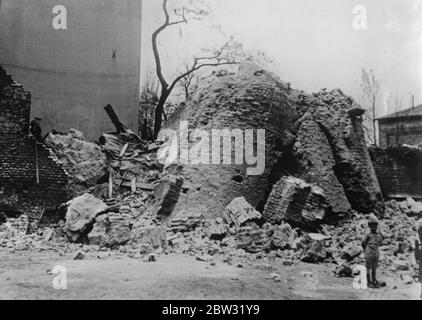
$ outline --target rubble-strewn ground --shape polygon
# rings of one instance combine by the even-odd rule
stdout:
[[[415,237],[415,218],[406,216],[406,203],[389,202],[385,217],[381,221],[380,230],[384,236],[384,244],[381,250],[381,265],[378,278],[387,282],[387,287],[379,289],[357,290],[353,288],[353,279],[358,275],[352,271],[356,265],[363,265],[363,256],[360,249],[360,242],[367,229],[365,219],[356,214],[346,222],[336,226],[323,226],[319,234],[313,233],[298,235],[289,239],[281,235],[296,231],[285,225],[274,230],[274,234],[268,232],[268,223],[260,228],[248,223],[233,235],[228,234],[222,239],[209,239],[209,223],[200,223],[196,220],[176,220],[167,226],[167,245],[156,249],[134,242],[111,248],[92,244],[70,243],[62,230],[61,223],[41,227],[37,233],[29,235],[21,234],[27,222],[22,218],[7,223],[13,225],[8,234],[4,223],[0,251],[0,260],[2,264],[2,272],[0,276],[0,299],[50,299],[152,299],[312,299],[419,299],[421,286],[416,282],[417,266],[413,256],[413,241]],[[59,265],[67,269],[68,291],[53,290],[53,268]],[[284,249],[276,249],[266,246],[267,236],[272,244],[277,243]],[[255,235],[266,238],[261,242],[255,242]],[[312,255],[316,243],[321,244]]]
[[[242,100],[227,103],[226,107],[239,107],[236,118],[240,127],[248,123],[245,118],[249,111],[259,114],[260,124],[265,125],[276,108],[283,120],[287,114],[296,119],[296,130],[287,125],[283,155],[275,151],[277,142],[267,144],[274,153],[271,163],[267,163],[266,174],[254,180],[240,171],[201,167],[195,174],[179,165],[166,166],[160,163],[162,141],[145,142],[130,131],[102,135],[98,143],[84,142],[82,133],[72,130],[65,134],[50,134],[47,141],[70,175],[69,201],[43,217],[44,212],[36,219],[27,214],[0,217],[0,298],[133,298],[292,299],[310,298],[339,299],[406,299],[419,297],[418,278],[418,265],[415,260],[416,220],[422,216],[422,204],[411,199],[398,203],[394,201],[384,202],[364,143],[360,120],[362,110],[339,90],[294,99],[279,92],[282,103],[261,103],[261,97],[283,85],[267,75],[269,89],[261,85],[262,70],[254,72],[245,68],[243,78],[248,79],[253,76],[254,98],[240,86]],[[368,230],[367,219],[371,211],[379,215],[382,241],[379,278],[387,283],[387,287],[379,290],[355,290],[352,280],[360,275],[356,267],[364,265],[361,242]],[[67,269],[68,291],[53,290],[54,266],[63,266]],[[209,104],[205,127],[215,123],[228,124],[232,117],[218,118],[226,113],[209,114],[216,106]],[[280,170],[288,157],[297,159],[295,170]],[[233,89],[232,77],[222,83]],[[319,135],[321,141],[309,139]],[[299,109],[291,108],[294,100]],[[263,109],[267,115],[261,119]],[[297,137],[291,140],[293,132]]]
[[[72,261],[72,255],[68,254],[62,257],[53,252],[23,252],[11,254],[6,250],[0,248],[0,260],[2,264],[2,272],[0,276],[0,299],[172,299],[405,299],[419,299],[420,285],[415,283],[410,285],[403,284],[397,279],[381,274],[380,278],[388,283],[388,287],[380,289],[354,290],[351,278],[336,278],[332,276],[333,265],[314,265],[299,263],[293,266],[285,266],[278,260],[268,262],[259,260],[242,262],[243,268],[216,261],[216,266],[211,266],[209,262],[197,261],[194,257],[183,255],[160,256],[157,262],[144,262],[124,257],[118,257],[106,261],[89,257],[81,261]],[[54,290],[52,283],[54,276],[47,271],[57,265],[65,266],[67,270],[67,290]],[[278,283],[270,276],[274,273],[280,276]]]

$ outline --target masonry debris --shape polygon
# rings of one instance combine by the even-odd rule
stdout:
[[[410,199],[400,203],[395,201],[384,202],[364,140],[361,118],[362,111],[352,99],[339,90],[325,91],[310,95],[288,88],[270,73],[246,65],[236,74],[212,75],[197,91],[182,113],[196,125],[205,129],[224,125],[236,127],[267,128],[266,142],[267,150],[264,175],[247,177],[246,166],[164,165],[158,159],[163,141],[146,142],[122,124],[111,106],[105,107],[117,132],[104,134],[95,142],[85,141],[82,133],[72,129],[65,134],[50,133],[45,142],[69,175],[69,196],[58,209],[56,221],[39,219],[39,227],[32,233],[28,231],[29,219],[27,214],[0,220],[0,245],[12,252],[23,250],[52,250],[77,260],[89,258],[109,259],[119,255],[154,263],[163,254],[187,254],[214,267],[218,261],[243,267],[246,262],[233,261],[237,259],[266,262],[276,259],[284,266],[292,266],[301,261],[307,263],[330,263],[338,276],[353,276],[352,264],[363,263],[361,241],[367,231],[366,216],[374,211],[381,220],[380,230],[385,237],[381,255],[382,265],[414,278],[417,265],[411,258],[416,234],[415,220],[422,212],[421,204]],[[270,277],[277,282],[281,278],[275,274]],[[403,275],[405,283],[410,280]]]
[[[280,181],[275,184],[268,200],[263,214],[265,219],[274,223],[279,223],[285,221],[298,226],[318,227],[323,221],[325,216],[325,212],[328,206],[328,202],[322,189],[316,186],[309,185],[304,181],[300,179],[292,177],[283,177]]]

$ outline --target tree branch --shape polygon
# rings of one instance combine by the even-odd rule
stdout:
[[[215,67],[225,65],[229,65],[238,64],[238,62],[218,62],[214,63],[206,63],[199,65],[198,66],[196,62],[193,67],[189,70],[176,78],[170,86],[169,89],[170,93],[171,92],[179,81],[188,76],[194,72],[204,67]]]
[[[162,67],[160,54],[159,52],[157,40],[160,33],[170,26],[179,24],[183,23],[187,23],[187,20],[185,16],[185,8],[182,9],[180,13],[175,14],[183,18],[178,21],[170,22],[170,16],[168,11],[167,4],[168,0],[163,0],[162,6],[165,17],[165,21],[157,30],[153,32],[152,37],[152,41],[153,51],[155,58],[156,66],[156,70],[157,76],[159,80],[163,90],[165,90],[168,88],[168,84],[162,72]]]

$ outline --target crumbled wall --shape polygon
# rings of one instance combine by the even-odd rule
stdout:
[[[394,146],[396,147],[384,148],[370,148],[370,153],[379,182],[384,196],[388,198],[404,198],[411,197],[415,199],[422,199],[422,149],[410,148],[402,146]]]
[[[5,84],[0,93],[0,209],[22,211],[31,211],[36,207],[45,207],[52,210],[61,203],[67,200],[66,186],[68,176],[52,152],[43,145],[37,145],[32,137],[28,135],[31,99],[29,93],[25,92],[22,86],[14,83],[2,68],[0,68],[0,83]],[[39,185],[37,184],[36,173],[36,154],[38,158]]]
[[[340,90],[336,89],[331,91],[323,90],[321,92],[310,95],[302,95],[298,100],[298,104],[304,112],[303,118],[297,122],[301,123],[295,148],[295,152],[300,163],[301,178],[308,182],[314,182],[326,192],[333,213],[346,213],[350,208],[363,213],[371,213],[382,214],[384,210],[383,199],[377,178],[366,146],[362,124],[362,116],[364,112],[354,101]]]
[[[244,196],[248,202],[259,210],[263,210],[272,187],[283,176],[290,175],[300,178],[323,189],[328,201],[328,211],[338,217],[342,217],[352,209],[362,213],[374,212],[381,215],[384,205],[382,195],[366,146],[361,122],[363,111],[354,101],[339,90],[325,90],[311,95],[290,88],[270,73],[251,63],[241,64],[238,72],[217,72],[208,79],[203,79],[198,89],[186,105],[185,112],[178,114],[179,120],[188,120],[190,129],[199,128],[208,132],[214,129],[265,129],[265,170],[262,175],[248,176],[246,172],[247,165],[183,165],[181,173],[185,179],[184,190],[175,209],[176,213],[185,211],[194,210],[208,217],[221,215],[225,206],[237,197]],[[171,128],[177,128],[179,122],[172,120]]]

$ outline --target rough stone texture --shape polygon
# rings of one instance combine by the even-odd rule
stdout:
[[[126,214],[116,213],[111,213],[107,215],[108,223],[108,230],[105,242],[106,246],[113,247],[118,245],[122,245],[130,241],[131,237],[130,216]]]
[[[156,249],[160,247],[165,248],[167,245],[167,239],[166,232],[165,228],[159,227],[142,227],[144,228],[139,228],[133,231],[132,236],[132,240],[137,243],[149,244]]]
[[[272,248],[275,249],[289,249],[292,247],[293,241],[297,238],[297,234],[288,223],[284,223],[278,226],[273,226],[272,231],[271,237],[272,239]]]
[[[34,209],[38,207],[46,208],[47,210],[54,209],[60,204],[67,201],[68,197],[66,187],[68,177],[66,172],[50,149],[44,145],[36,144],[34,140],[29,134],[31,95],[11,79],[1,67],[0,69],[0,188],[0,208],[7,213],[13,211],[25,212],[30,213]],[[36,177],[37,159],[38,157],[38,165],[39,185]]]
[[[271,240],[267,233],[264,229],[259,228],[256,224],[252,224],[247,226],[241,227],[238,232],[236,240],[237,242],[237,248],[242,249],[250,253],[256,253],[268,250],[271,248]]]
[[[190,231],[196,228],[202,220],[202,215],[199,213],[191,212],[189,213],[183,213],[171,218],[171,219],[167,226],[171,231],[176,232],[185,232]]]
[[[327,207],[327,201],[321,188],[309,185],[303,180],[290,176],[288,177],[283,177],[279,182],[274,185],[264,210],[263,215],[264,219],[270,223],[279,224],[284,221],[291,223],[297,226],[317,227],[323,220],[325,215],[325,211]]]
[[[183,178],[171,175],[165,178],[159,183],[154,192],[155,203],[152,210],[156,215],[161,216],[168,217],[172,212],[179,198],[180,193],[183,183]]]
[[[317,183],[326,193],[332,213],[341,214],[348,212],[350,208],[363,213],[375,212],[377,214],[383,214],[384,204],[380,189],[364,138],[362,123],[362,115],[364,111],[357,106],[353,99],[343,94],[340,89],[329,91],[324,90],[310,96],[301,95],[297,103],[304,112],[302,118],[297,140],[294,151],[300,164],[301,174],[305,181]]]
[[[328,255],[327,251],[322,241],[312,241],[310,245],[306,248],[302,255],[301,260],[301,261],[309,263],[316,263],[323,262],[327,259]]]
[[[322,130],[316,122],[309,119],[302,122],[300,127],[295,146],[296,154],[298,159],[301,163],[301,172],[300,177],[307,181],[314,182],[323,188],[329,198],[329,204],[333,212],[340,212],[344,213],[349,211],[351,207],[344,190],[333,169],[335,162],[333,154],[327,138]]]
[[[67,211],[66,216],[66,221],[65,228],[66,232],[71,238],[75,242],[80,236],[95,219],[98,214],[109,207],[102,201],[89,194],[84,194],[70,201]]]
[[[169,128],[177,130],[180,136],[186,133],[180,127],[181,121],[188,121],[190,133],[194,129],[200,129],[208,132],[211,140],[212,129],[265,129],[265,169],[263,174],[255,176],[247,174],[248,164],[234,164],[234,148],[232,148],[232,164],[208,165],[183,164],[181,173],[185,179],[185,190],[175,208],[175,212],[182,212],[188,209],[203,213],[204,217],[212,217],[221,216],[225,207],[235,198],[242,196],[259,211],[263,210],[272,186],[283,176],[290,175],[300,178],[323,189],[328,201],[329,211],[337,217],[343,216],[352,209],[364,213],[372,212],[381,213],[383,209],[383,201],[380,190],[366,146],[362,126],[362,111],[354,101],[339,90],[325,91],[311,95],[290,89],[275,76],[250,63],[244,63],[237,72],[216,73],[210,77],[202,79],[199,88],[187,103],[183,111],[178,111],[174,119],[170,120]],[[191,135],[189,146],[180,146],[182,152],[196,143]],[[233,139],[231,146],[235,147],[241,144]]]
[[[248,203],[244,197],[238,197],[233,200],[226,208],[226,219],[229,223],[233,223],[237,228],[249,221],[261,218],[261,213],[259,212],[253,207]]]
[[[105,243],[107,233],[108,225],[107,215],[101,215],[96,218],[92,231],[88,234],[88,238],[90,245],[104,245]]]
[[[363,250],[362,247],[358,246],[352,246],[348,245],[343,251],[342,258],[348,261],[352,261],[353,260],[361,254]]]
[[[229,231],[229,227],[227,223],[221,218],[212,219],[208,226],[207,230],[207,234],[210,238],[211,239],[221,239],[225,237]]]
[[[290,127],[291,118],[295,107],[287,97],[288,91],[269,73],[254,65],[243,65],[237,73],[215,74],[201,81],[200,86],[182,112],[178,112],[177,119],[171,119],[171,128],[178,130],[180,126],[180,121],[189,121],[189,129],[201,129],[209,132],[211,137],[212,129],[254,129],[254,136],[256,141],[256,129],[266,129],[265,169],[262,175],[248,176],[246,171],[248,167],[255,167],[255,165],[239,164],[234,164],[234,155],[232,159],[233,165],[220,164],[198,165],[193,164],[183,165],[182,175],[185,179],[185,187],[187,192],[182,194],[175,208],[175,212],[182,212],[188,209],[203,213],[204,217],[211,218],[221,216],[227,206],[233,199],[243,196],[255,208],[262,209],[271,188],[270,180],[271,170],[279,155],[283,144],[281,140],[287,140],[291,136],[286,128]],[[283,125],[273,120],[274,119],[283,119]],[[258,74],[257,70],[263,71]]]
[[[72,129],[66,134],[56,134],[50,133],[46,139],[45,142],[54,152],[58,158],[64,165],[71,176],[70,187],[72,189],[88,188],[97,184],[100,179],[108,173],[107,167],[106,156],[102,151],[99,145],[84,140],[82,132]]]
[[[409,197],[404,201],[399,203],[399,208],[400,206],[401,211],[409,216],[413,216],[420,217],[422,216],[422,203],[420,202],[418,202],[413,199]]]

